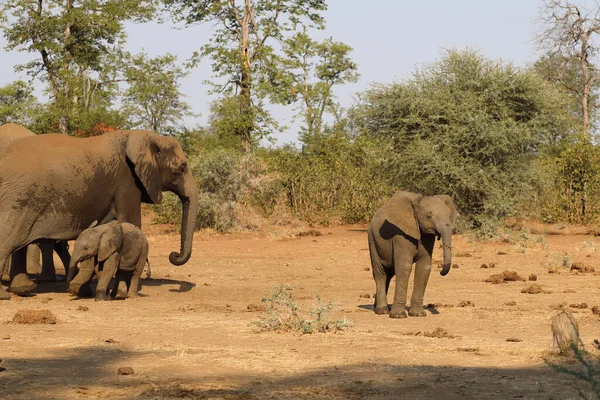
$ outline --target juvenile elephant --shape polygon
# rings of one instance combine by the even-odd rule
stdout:
[[[64,266],[66,273],[70,262],[70,257],[68,251],[68,245],[66,241],[48,241],[38,243],[38,245],[31,245],[27,246],[27,270],[39,272],[38,280],[45,281],[56,281],[56,275],[53,257],[53,249],[58,254]],[[8,145],[14,141],[24,138],[37,136],[34,133],[21,125],[12,123],[0,125],[0,155]],[[0,266],[0,270],[4,269],[3,280],[9,280],[10,262],[4,266]],[[40,254],[42,258],[42,263],[40,266]]]
[[[451,242],[452,228],[458,214],[452,199],[448,195],[426,196],[398,190],[374,215],[368,231],[369,246],[373,275],[376,285],[375,312],[379,314],[388,314],[392,318],[407,318],[405,310],[408,283],[413,263],[416,263],[414,285],[409,313],[410,316],[426,316],[423,306],[424,294],[431,270],[432,254],[436,236],[442,239],[443,259],[442,277],[447,274],[451,266]],[[396,285],[393,304],[389,311],[387,300],[387,294],[390,282],[396,274]]]
[[[118,296],[123,297],[138,297],[139,281],[148,257],[149,246],[146,238],[141,229],[132,224],[114,221],[100,226],[93,223],[91,227],[83,231],[75,241],[71,263],[67,280],[69,284],[69,292],[74,295],[78,295],[82,285],[88,283],[95,271],[99,278],[96,293],[96,300],[108,300],[108,286],[112,277],[116,274],[115,285],[112,293],[112,297]],[[128,288],[126,293],[118,293],[120,282],[125,282]],[[80,262],[81,266],[75,277],[75,272]]]
[[[159,135],[151,131],[113,131],[97,137],[76,138],[65,135],[48,134],[16,140],[8,145],[0,158],[0,266],[12,255],[10,290],[16,293],[26,293],[35,287],[25,273],[26,246],[41,239],[60,240],[73,240],[94,221],[106,222],[106,217],[114,210],[116,219],[141,227],[141,202],[161,203],[163,190],[174,192],[182,202],[181,246],[178,252],[171,252],[169,259],[173,265],[182,265],[188,261],[192,252],[193,233],[196,227],[198,190],[184,153],[176,139]],[[0,287],[0,297],[7,294]]]

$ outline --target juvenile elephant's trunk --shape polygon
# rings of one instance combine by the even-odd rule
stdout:
[[[448,273],[451,267],[451,261],[452,256],[451,245],[452,228],[447,228],[442,231],[443,262],[443,266],[440,273],[443,277]]]
[[[172,252],[169,257],[170,262],[174,265],[179,266],[184,264],[190,259],[192,252],[193,234],[195,230],[197,222],[198,204],[198,190],[194,178],[189,170],[186,177],[186,183],[182,193],[178,193],[179,196],[182,202],[182,212],[181,241],[180,253]]]

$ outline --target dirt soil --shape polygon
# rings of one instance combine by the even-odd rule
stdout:
[[[429,309],[425,318],[392,319],[372,312],[374,285],[371,273],[365,225],[317,229],[323,234],[292,238],[272,233],[216,235],[197,233],[192,259],[181,268],[169,265],[168,254],[179,247],[178,237],[154,227],[148,227],[153,278],[143,280],[140,299],[103,302],[74,298],[66,293],[64,283],[42,283],[34,295],[0,302],[0,397],[6,399],[161,399],[165,398],[208,399],[508,399],[578,399],[577,382],[548,368],[544,362],[551,348],[550,322],[562,302],[578,320],[583,342],[590,351],[593,338],[600,338],[600,319],[590,309],[600,304],[600,274],[579,273],[561,265],[579,261],[600,271],[600,238],[582,235],[547,236],[545,242],[525,249],[506,243],[470,243],[462,236],[454,236],[454,268],[443,278],[435,264],[424,301],[438,305]],[[350,319],[355,325],[345,332],[305,335],[295,332],[262,332],[251,323],[267,315],[260,299],[279,283],[293,286],[291,292],[299,305],[309,308],[314,302],[314,291],[340,305],[333,316]],[[494,284],[484,282],[491,274],[509,270],[526,277],[534,273],[543,292],[534,294],[520,292],[532,283],[519,281]],[[56,324],[17,324],[10,322],[19,310],[47,310],[58,319]],[[569,304],[588,303],[587,309],[569,308]],[[495,270],[480,268],[482,264],[495,263]],[[436,243],[435,262],[443,256]]]

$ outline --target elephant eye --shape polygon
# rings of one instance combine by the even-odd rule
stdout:
[[[178,172],[182,174],[186,172],[187,170],[187,163],[185,162],[179,167]]]

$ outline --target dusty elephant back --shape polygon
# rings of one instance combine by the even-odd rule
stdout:
[[[15,140],[22,138],[36,136],[36,134],[23,126],[18,124],[12,123],[8,123],[6,124],[0,125],[0,152],[4,150],[7,145]]]

